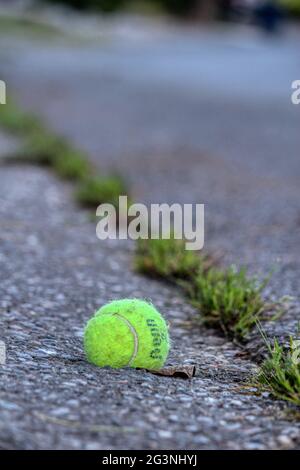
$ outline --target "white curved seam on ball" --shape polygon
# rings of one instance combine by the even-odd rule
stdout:
[[[135,329],[131,323],[124,317],[121,315],[117,313],[114,314],[118,317],[127,325],[131,332],[133,336],[134,340],[134,350],[132,355],[127,365],[129,367],[131,366],[137,355],[138,351],[139,341],[137,333]]]

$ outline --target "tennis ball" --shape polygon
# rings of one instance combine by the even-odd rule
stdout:
[[[162,367],[167,357],[169,350],[169,340],[168,329],[165,321],[153,305],[144,301],[136,299],[124,299],[113,301],[105,305],[97,311],[93,317],[88,321],[84,333],[84,347],[88,361],[100,367],[110,366],[114,368],[129,367],[137,368],[158,369]]]

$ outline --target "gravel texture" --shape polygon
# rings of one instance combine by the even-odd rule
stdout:
[[[160,283],[135,275],[131,268],[131,244],[113,241],[99,242],[95,235],[95,226],[87,221],[87,213],[78,210],[73,204],[69,188],[44,171],[36,168],[11,166],[0,168],[1,269],[0,274],[0,336],[7,344],[7,364],[0,367],[0,447],[12,449],[70,449],[237,449],[296,448],[300,444],[299,424],[292,421],[288,411],[281,402],[270,399],[266,393],[259,397],[253,388],[245,389],[245,382],[256,367],[237,348],[212,332],[194,324],[195,314],[190,306],[185,303],[177,291]],[[165,315],[170,325],[172,349],[168,364],[196,364],[198,373],[192,380],[158,377],[144,371],[100,369],[86,363],[82,348],[82,332],[85,323],[94,310],[108,300],[127,296],[151,299]]]

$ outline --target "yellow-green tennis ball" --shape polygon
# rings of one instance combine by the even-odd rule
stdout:
[[[158,369],[163,366],[167,357],[169,350],[169,340],[168,329],[165,321],[161,315],[152,304],[136,299],[124,299],[111,302],[100,308],[88,322],[84,332],[84,347],[88,361],[100,367],[110,366],[114,368],[129,367],[137,368]]]

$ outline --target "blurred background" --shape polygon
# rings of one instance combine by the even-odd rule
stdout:
[[[24,108],[36,112],[54,130],[85,151],[102,172],[118,172],[124,176],[135,200],[143,202],[197,202],[206,204],[206,247],[223,249],[230,259],[252,264],[260,259],[262,268],[268,269],[275,261],[294,270],[299,237],[300,213],[298,205],[300,172],[299,155],[299,108],[291,103],[291,83],[300,77],[299,41],[300,37],[300,0],[158,0],[148,1],[106,0],[53,0],[43,1],[1,0],[0,31],[1,36],[0,53],[1,78],[6,80],[8,93],[12,94]]]

